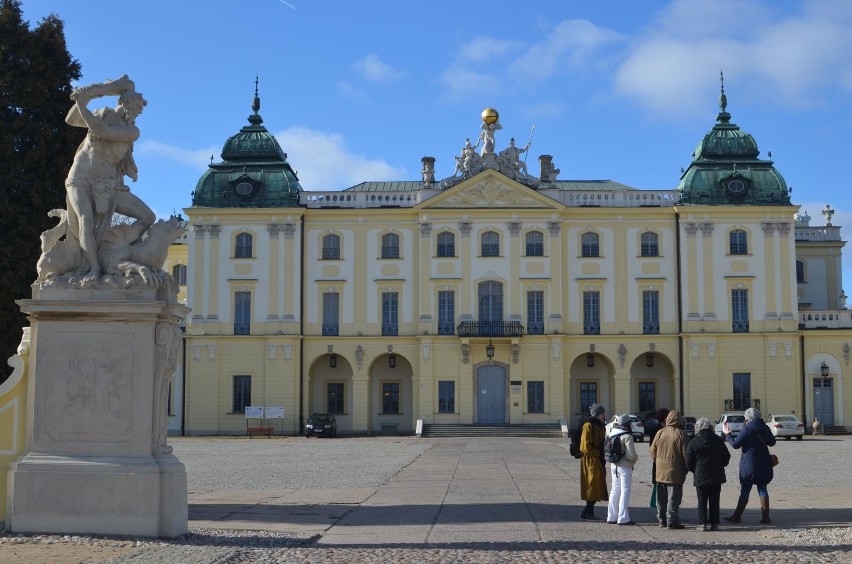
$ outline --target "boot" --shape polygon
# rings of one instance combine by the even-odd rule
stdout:
[[[762,524],[771,524],[771,520],[769,514],[769,500],[768,496],[760,496],[760,504],[761,508],[762,518],[760,522]]]
[[[748,502],[749,497],[740,497],[736,508],[733,514],[729,516],[724,517],[725,520],[731,522],[736,523],[740,523],[742,514]]]

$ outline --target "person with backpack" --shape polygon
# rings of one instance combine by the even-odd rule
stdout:
[[[614,424],[605,441],[604,450],[605,459],[610,463],[610,469],[612,486],[609,496],[607,523],[629,526],[637,524],[629,516],[629,503],[632,481],[633,469],[638,457],[631,432],[631,419],[628,413],[616,416]]]
[[[725,468],[729,462],[731,455],[724,440],[716,435],[712,423],[706,418],[701,417],[695,424],[695,435],[688,445],[685,459],[688,470],[693,472],[695,486],[697,495],[698,509],[699,531],[718,531],[720,520],[720,496],[722,484],[726,482]]]
[[[688,439],[684,431],[685,419],[677,410],[671,410],[666,419],[666,423],[656,435],[650,449],[650,453],[654,461],[656,488],[657,514],[659,525],[671,529],[683,529],[684,525],[680,523],[679,508],[681,503],[684,484],[687,472],[685,458]]]
[[[581,499],[587,503],[581,514],[581,520],[599,520],[594,514],[594,506],[597,501],[608,501],[606,478],[604,472],[604,465],[603,446],[605,439],[605,423],[606,417],[605,408],[599,404],[593,404],[590,408],[590,416],[582,425],[580,441],[581,459]]]

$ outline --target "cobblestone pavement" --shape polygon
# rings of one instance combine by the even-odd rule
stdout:
[[[773,525],[760,526],[756,495],[739,525],[723,524],[719,532],[695,531],[694,490],[686,483],[681,515],[687,528],[678,532],[659,528],[649,504],[650,494],[647,442],[639,445],[640,462],[635,470],[630,511],[636,527],[623,527],[579,520],[579,463],[568,455],[564,441],[549,439],[452,439],[378,438],[242,440],[236,439],[173,439],[176,454],[187,467],[190,508],[190,533],[172,540],[103,539],[81,536],[0,534],[0,562],[94,562],[172,564],[312,562],[626,562],[852,562],[852,488],[845,482],[852,462],[852,437],[809,438],[801,442],[782,442],[772,449],[783,461],[770,488]],[[732,508],[738,495],[737,470],[739,451],[734,452],[722,498],[723,514]],[[606,512],[599,504],[597,514]]]

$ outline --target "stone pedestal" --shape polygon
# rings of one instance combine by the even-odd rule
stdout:
[[[184,306],[159,300],[155,290],[91,293],[66,289],[40,295],[40,299],[18,301],[31,323],[27,431],[27,446],[22,457],[9,466],[6,527],[15,532],[38,533],[66,533],[174,537],[187,531],[188,512],[185,469],[166,444],[168,388],[180,352],[181,338],[178,322],[189,310]]]

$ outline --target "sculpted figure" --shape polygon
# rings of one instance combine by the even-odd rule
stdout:
[[[516,147],[514,138],[511,138],[508,147],[500,152],[500,156],[505,158],[509,167],[516,172],[521,172],[525,175],[528,175],[526,163],[520,159],[520,154],[527,152],[530,146],[529,142],[524,148],[520,149]]]
[[[483,145],[480,155],[482,155],[494,153],[495,144],[494,131],[502,129],[502,125],[498,121],[490,122],[484,120],[481,126],[481,132],[477,146],[481,141]]]
[[[132,155],[133,144],[141,134],[134,122],[147,103],[135,89],[134,83],[125,75],[119,79],[80,88],[72,92],[71,99],[75,102],[65,120],[70,125],[89,129],[86,137],[78,149],[65,184],[67,195],[67,224],[66,250],[73,253],[75,246],[82,252],[82,261],[74,267],[91,278],[99,278],[103,272],[98,261],[98,246],[110,224],[113,214],[117,212],[137,220],[131,225],[134,240],[139,238],[154,222],[155,214],[142,200],[132,194],[124,183],[125,176],[137,181],[137,168]],[[92,111],[87,107],[91,99],[118,94],[118,104],[115,109],[107,108]]]

